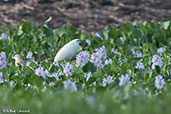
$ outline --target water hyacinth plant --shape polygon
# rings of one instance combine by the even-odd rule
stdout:
[[[76,58],[76,66],[84,66],[89,60],[89,56],[88,52],[84,51],[83,51],[79,53]]]
[[[13,109],[30,109],[32,113],[44,113],[48,114],[53,112],[58,113],[80,113],[84,110],[86,114],[95,112],[100,114],[123,113],[148,113],[147,109],[150,114],[157,112],[166,114],[171,111],[169,107],[171,95],[170,96],[171,88],[171,69],[170,65],[171,61],[171,31],[171,20],[165,20],[159,23],[146,22],[143,24],[136,24],[126,23],[117,28],[115,26],[111,26],[99,32],[94,36],[90,34],[86,34],[82,30],[78,30],[71,25],[66,26],[66,25],[56,29],[48,28],[47,23],[51,20],[47,20],[39,29],[31,23],[25,22],[20,23],[15,32],[11,27],[7,27],[7,35],[4,35],[0,28],[1,39],[6,38],[9,40],[0,40],[0,102],[1,106]],[[61,47],[75,38],[77,38],[84,41],[78,45],[80,45],[79,49],[74,57],[60,61],[54,62],[54,58],[56,53]],[[22,56],[26,63],[23,67],[19,66],[15,66],[15,60],[11,59],[16,53],[22,55]],[[134,107],[134,112],[129,108]]]
[[[153,55],[152,61],[153,65],[152,63],[152,69],[154,69],[156,65],[162,67],[162,61],[161,57],[157,55]]]
[[[142,62],[138,62],[136,68],[139,69],[144,69],[144,66]]]
[[[65,66],[63,71],[66,76],[71,76],[73,72],[73,67],[68,61],[67,64]]]
[[[155,87],[158,89],[160,89],[164,87],[165,82],[162,76],[160,75],[158,75],[155,79]]]

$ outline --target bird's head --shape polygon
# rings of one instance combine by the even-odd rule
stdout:
[[[18,54],[17,53],[14,57],[14,59],[20,59],[22,57]]]
[[[83,42],[85,40],[81,40],[77,39],[76,41],[79,43]]]
[[[85,40],[75,39],[70,42],[74,43],[79,44]]]

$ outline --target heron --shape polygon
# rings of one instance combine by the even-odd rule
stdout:
[[[71,58],[75,55],[79,48],[79,43],[83,41],[84,40],[75,39],[71,41],[64,45],[58,52],[55,57],[54,62],[56,62],[66,59]]]

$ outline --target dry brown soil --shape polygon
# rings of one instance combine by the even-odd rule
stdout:
[[[146,20],[153,21],[153,22],[160,21],[166,18],[171,18],[171,0],[54,0],[54,2],[45,2],[41,3],[37,0],[0,0],[0,25],[5,26],[6,24],[10,24],[16,28],[18,23],[21,21],[25,21],[32,22],[36,24],[39,28],[48,17],[52,16],[52,20],[49,24],[50,27],[55,28],[60,27],[61,25],[70,23],[79,28],[83,28],[87,32],[95,32],[100,30],[110,25],[117,25],[121,23],[125,23],[128,21],[132,22],[137,21],[138,23],[142,23]]]

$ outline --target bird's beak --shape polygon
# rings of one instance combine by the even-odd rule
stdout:
[[[80,43],[84,41],[85,40],[77,40],[78,43]]]

